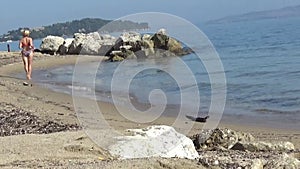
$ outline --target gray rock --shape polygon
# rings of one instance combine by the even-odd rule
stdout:
[[[155,34],[151,37],[151,41],[152,40],[154,44],[154,48],[165,50],[169,50],[168,49],[169,36],[168,36],[164,34],[157,33]]]
[[[56,36],[47,36],[47,37],[43,39],[41,45],[40,44],[40,49],[42,52],[49,53],[54,53],[60,48],[58,47],[64,43],[64,38]]]
[[[183,54],[183,48],[181,43],[173,38],[169,38],[169,40],[167,46],[168,50],[173,53],[176,54],[181,55],[182,52]]]
[[[117,41],[121,41],[122,45],[120,46],[127,46],[127,45],[131,46],[131,51],[136,52],[141,50],[142,43],[140,42],[142,41],[141,34],[136,32],[126,32],[122,34]]]
[[[98,55],[107,56],[108,56],[111,51],[112,51],[114,46],[116,43],[116,39],[115,37],[108,34],[104,34],[102,35],[101,36],[101,40],[100,42],[101,46],[99,50],[98,51]]]
[[[166,31],[165,29],[161,29],[151,37],[150,40],[153,42],[156,55],[157,55],[158,51],[161,56],[161,57],[170,56],[181,56],[189,54],[194,52],[189,48],[184,48],[182,45],[182,43],[175,39],[167,35]],[[163,52],[163,50],[166,51],[168,52]],[[145,41],[147,42],[146,39]]]
[[[84,44],[86,36],[84,35],[86,34],[80,33],[75,33],[74,35],[74,39],[70,45],[68,49],[68,54],[80,54],[82,47],[83,43]]]
[[[151,40],[151,38],[152,36],[148,34],[144,34],[142,37],[142,40]]]
[[[132,48],[132,46],[128,45],[122,45],[124,46],[119,46],[120,50],[115,50],[110,52],[110,58],[107,60],[110,61],[114,62],[119,61],[123,61],[125,59],[135,59],[137,58],[136,54],[137,54],[141,51],[139,51],[136,53],[135,53],[131,50]]]
[[[197,149],[212,150],[218,150],[231,149],[236,143],[241,142],[245,142],[254,141],[255,139],[251,134],[238,132],[230,129],[222,129],[218,128],[214,130],[202,130],[200,134],[193,136],[193,141]]]
[[[65,46],[65,42],[61,45],[60,45],[56,53],[60,55],[66,55],[67,53],[68,48]]]
[[[158,34],[163,35],[167,35],[167,30],[163,28],[162,28],[158,30],[157,33]]]
[[[151,39],[151,35],[145,34],[144,36],[143,34],[142,41],[142,51],[144,51],[146,57],[150,55],[154,55],[155,54],[154,47],[154,43]]]
[[[78,54],[97,55],[105,55],[110,51],[114,44],[115,44],[116,40],[113,36],[105,34],[103,35],[101,35],[97,32],[93,32],[88,34],[80,33],[75,33],[74,35],[74,39],[70,45],[69,46],[68,54]]]
[[[99,33],[97,32],[92,32],[94,33],[90,33],[83,36],[86,36],[82,39],[84,39],[82,43],[83,45],[82,44],[81,54],[85,54],[94,55],[98,54],[98,52],[101,47],[102,43],[101,44],[102,39]]]
[[[132,42],[135,43],[139,41],[141,41],[141,34],[136,32],[126,32],[120,35],[122,36],[118,37],[122,39],[121,40],[124,42],[122,43],[128,43]]]

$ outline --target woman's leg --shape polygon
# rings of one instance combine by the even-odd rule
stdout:
[[[28,74],[27,79],[31,79],[32,69],[33,54],[33,53],[32,51],[28,57]]]
[[[28,69],[28,62],[29,64],[28,59],[29,61],[28,57],[27,57],[23,55],[22,56],[22,57],[24,65],[24,68],[26,75],[27,80],[29,76],[28,75],[29,70]]]

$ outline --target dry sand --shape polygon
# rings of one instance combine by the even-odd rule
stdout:
[[[166,159],[158,158],[120,161],[112,159],[106,151],[100,148],[88,138],[83,130],[69,132],[71,131],[48,134],[31,134],[0,137],[0,168],[103,168],[203,168],[196,161],[181,159]],[[73,103],[72,96],[61,93],[57,93],[38,85],[28,86],[23,86],[23,79],[18,79],[11,75],[24,70],[18,53],[14,53],[0,52],[0,59],[2,59],[0,69],[0,102],[11,105],[37,116],[46,121],[52,121],[63,124],[80,124],[75,113]],[[255,121],[248,121],[245,126],[242,120],[238,120],[233,117],[220,122],[220,127],[228,127],[235,130],[248,132],[254,135],[257,139],[271,141],[275,140],[290,141],[295,144],[296,148],[300,149],[300,130],[281,129],[257,125]],[[108,123],[115,129],[121,132],[129,128],[138,128],[154,124],[163,124],[170,125],[174,122],[174,118],[170,117],[163,117],[153,122],[145,124],[137,124],[126,119],[121,116],[112,104],[103,102],[97,102]],[[68,64],[75,64],[77,56],[55,57],[46,55],[36,54],[34,62],[34,70]],[[202,123],[196,123],[188,135],[193,135],[202,128]],[[96,61],[100,58],[90,57],[88,61]],[[80,98],[84,101],[89,102],[89,99]],[[191,123],[188,119],[185,123]]]

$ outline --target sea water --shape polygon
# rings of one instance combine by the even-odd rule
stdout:
[[[19,41],[8,41],[6,42],[0,42],[0,51],[8,51],[7,45],[9,45],[10,49],[11,52],[20,51],[19,46]],[[42,41],[41,39],[34,39],[33,41],[35,48],[39,48]]]
[[[198,27],[204,32],[214,45],[220,57],[223,64],[226,77],[227,91],[225,114],[234,115],[277,116],[280,118],[289,118],[291,123],[297,123],[300,119],[300,18],[285,18],[283,19],[262,20],[256,21],[216,24],[199,24]],[[140,103],[148,103],[151,91],[158,89],[162,90],[165,94],[169,105],[180,105],[181,101],[180,94],[181,90],[176,81],[169,73],[177,74],[179,78],[186,78],[177,59],[171,58],[162,58],[154,60],[130,61],[128,65],[124,70],[123,78],[131,77],[130,73],[148,66],[154,62],[159,69],[149,69],[139,72],[132,80],[129,88],[131,97]],[[95,87],[89,85],[79,84],[72,86],[72,79],[74,66],[67,66],[45,70],[35,70],[33,76],[35,81],[54,90],[62,92],[71,93],[72,89],[86,91],[94,90],[98,100],[111,101],[111,85],[114,72],[120,63],[111,62],[101,63],[98,69],[95,82]],[[201,103],[199,112],[208,112],[211,99],[211,86],[207,72],[201,61],[194,53],[181,58],[188,66],[192,71],[197,81],[196,86],[200,94]],[[195,84],[186,84],[185,89],[195,87]],[[119,92],[122,92],[122,84],[120,84]],[[94,66],[86,64],[86,68]],[[85,91],[86,97],[91,97]]]

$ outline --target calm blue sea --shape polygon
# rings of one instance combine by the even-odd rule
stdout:
[[[18,49],[19,43],[18,41],[13,41],[11,42],[0,42],[0,51],[7,51],[7,45],[11,46],[10,47],[10,50],[13,51],[20,51],[19,47]],[[40,39],[36,39],[33,41],[34,43],[35,48],[39,48],[40,45],[42,40]]]
[[[226,103],[225,114],[237,115],[274,116],[280,116],[289,117],[292,123],[297,123],[300,119],[300,18],[284,18],[286,19],[263,20],[257,21],[207,25],[203,24],[197,25],[208,37],[214,45],[222,61],[225,71],[227,83],[227,99]],[[160,89],[164,91],[168,100],[168,104],[176,105],[180,104],[180,94],[179,87],[175,80],[166,72],[155,69],[148,69],[137,74],[132,81],[130,87],[130,93],[138,102],[147,103],[151,91],[155,89]],[[73,66],[66,66],[48,70],[34,71],[34,80],[54,90],[70,93],[72,88],[71,84],[73,72]],[[199,112],[207,112],[210,104],[211,87],[207,73],[201,61],[193,54],[181,58],[192,71],[197,80],[199,90],[201,99],[201,104]],[[111,81],[113,73],[120,63],[104,63],[99,68],[96,79],[96,91],[97,99],[107,101],[111,101],[110,92]],[[176,59],[168,58],[165,58],[154,61],[159,68],[170,71],[176,74],[183,79],[186,77]],[[124,78],[130,77],[130,73],[149,65],[153,60],[139,61],[138,64],[134,61],[125,69]],[[82,84],[74,87],[79,90],[95,90]],[[120,84],[120,92],[122,92],[122,84]],[[88,67],[92,65],[85,65]]]

